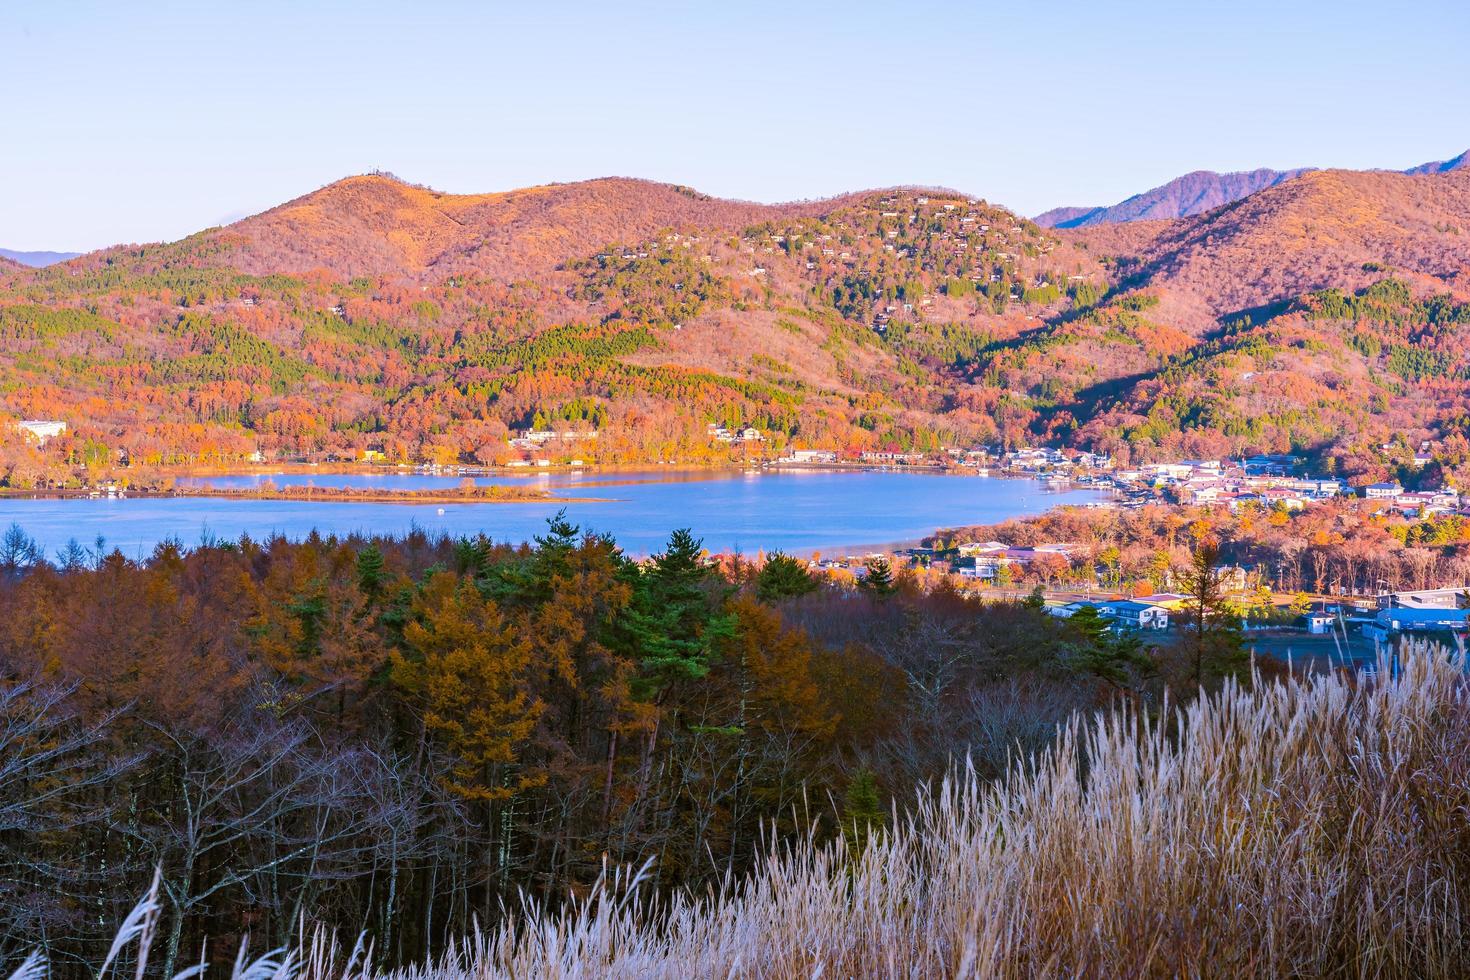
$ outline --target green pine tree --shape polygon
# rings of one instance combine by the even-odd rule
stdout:
[[[1078,609],[1066,622],[1069,629],[1087,646],[1098,646],[1107,641],[1111,632],[1112,623],[1102,615],[1095,606],[1088,604]]]
[[[818,582],[808,569],[806,563],[780,552],[775,552],[765,562],[756,577],[756,595],[762,602],[770,603],[811,593],[818,588]]]
[[[478,560],[482,591],[504,606],[536,607],[550,600],[554,592],[554,578],[572,575],[572,557],[581,536],[581,529],[567,520],[564,509],[547,519],[548,531],[534,537],[535,546],[514,561],[490,562],[487,557]]]
[[[370,602],[379,599],[385,579],[384,570],[384,555],[374,541],[357,554],[355,568],[359,590]]]
[[[854,773],[847,786],[843,801],[842,812],[843,831],[854,858],[860,855],[872,833],[882,829],[885,823],[877,781],[871,770],[864,768]]]
[[[898,590],[890,564],[886,558],[879,557],[872,560],[867,564],[867,571],[865,576],[858,581],[861,589],[878,598],[886,598],[893,595]]]
[[[1215,680],[1243,676],[1249,667],[1249,655],[1246,650],[1238,616],[1228,609],[1215,569],[1219,555],[1217,545],[1204,541],[1195,552],[1185,583],[1185,591],[1189,598],[1185,608],[1186,617],[1183,642],[1191,663],[1193,684],[1198,687]]]
[[[647,696],[656,698],[678,681],[704,678],[721,642],[734,635],[735,617],[724,609],[729,590],[702,560],[702,541],[695,539],[687,528],[673,532],[668,547],[636,575],[634,598],[621,622],[621,640],[640,664],[641,686]]]
[[[1067,649],[1067,661],[1072,668],[1080,673],[1091,674],[1119,688],[1127,688],[1137,672],[1150,670],[1152,662],[1142,649],[1142,642],[1133,630],[1115,631],[1114,624],[1100,614],[1096,607],[1088,604],[1076,611],[1065,623],[1073,638]]]

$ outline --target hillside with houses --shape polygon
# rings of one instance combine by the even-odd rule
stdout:
[[[483,195],[446,195],[380,174],[346,179],[260,215],[170,244],[114,247],[42,269],[0,266],[0,481],[16,488],[248,462],[377,462],[456,466],[647,462],[761,465],[785,458],[878,464],[953,464],[1031,444],[1109,456],[1123,465],[1269,453],[1303,455],[1329,476],[1359,485],[1385,480],[1403,452],[1384,458],[1382,444],[1422,447],[1432,472],[1452,481],[1470,462],[1461,420],[1470,403],[1470,354],[1459,327],[1470,320],[1470,170],[1414,175],[1315,170],[1277,183],[1241,201],[1176,221],[1049,231],[983,199],[946,190],[903,188],[779,206],[720,201],[683,187],[620,178]],[[63,421],[67,431],[42,443],[17,423]]]

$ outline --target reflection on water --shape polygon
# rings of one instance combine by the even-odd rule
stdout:
[[[310,532],[402,534],[414,527],[458,536],[484,533],[497,540],[522,541],[544,529],[546,519],[564,506],[573,522],[613,535],[628,553],[645,554],[659,549],[673,528],[689,526],[713,550],[809,552],[915,540],[943,526],[989,523],[1040,512],[1057,505],[1100,499],[1093,491],[1048,492],[1037,482],[918,472],[752,472],[686,471],[581,471],[474,477],[477,484],[546,487],[556,496],[604,498],[598,502],[538,503],[414,504],[177,498],[0,500],[0,527],[18,523],[52,554],[73,537],[87,545],[99,536],[131,557],[146,554],[160,541],[174,536],[189,545],[208,538],[266,537],[278,533],[297,538]],[[260,484],[427,489],[457,486],[464,477],[389,472],[214,476],[191,481],[225,488]]]

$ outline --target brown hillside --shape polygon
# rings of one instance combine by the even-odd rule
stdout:
[[[1159,219],[1097,224],[1079,228],[1058,229],[1055,233],[1060,239],[1078,246],[1098,257],[1137,256],[1143,253],[1160,237],[1175,227],[1176,221]]]
[[[34,277],[34,270],[18,262],[0,256],[0,288],[11,288]]]
[[[1278,302],[1307,291],[1332,286],[1354,290],[1382,277],[1384,271],[1451,279],[1470,266],[1470,171],[1425,176],[1332,170],[1308,173],[1203,215],[1178,221],[1142,245],[1133,280],[1161,288],[1168,311],[1181,323],[1197,327],[1221,315]]]
[[[733,231],[754,223],[831,208],[832,202],[775,206],[718,200],[672,185],[634,179],[608,178],[577,183],[548,185],[500,193],[463,195],[441,193],[383,176],[350,177],[261,214],[206,235],[235,245],[229,263],[248,273],[302,272],[321,267],[343,276],[369,275],[438,278],[457,273],[476,273],[502,279],[529,278],[616,241],[642,240],[668,227],[695,227],[709,231]]]

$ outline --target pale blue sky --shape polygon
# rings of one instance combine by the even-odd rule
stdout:
[[[1470,2],[1430,0],[1399,5],[1359,2],[925,2],[882,4],[857,0],[687,4],[616,0],[525,3],[413,2],[0,0],[0,246],[82,250],[122,241],[170,239],[286,200],[345,175],[379,167],[450,192],[484,191],[607,175],[630,175],[686,183],[717,195],[774,202],[897,183],[946,184],[1031,214],[1055,205],[1110,203],[1189,170],[1296,166],[1403,167],[1470,148]]]

